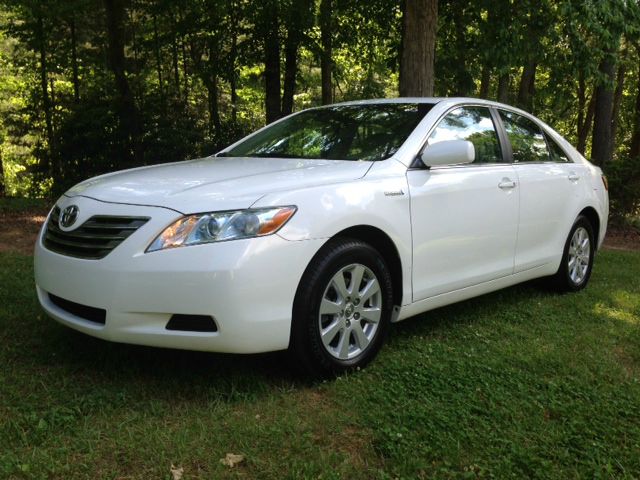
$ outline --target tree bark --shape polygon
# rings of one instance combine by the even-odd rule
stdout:
[[[592,140],[592,161],[597,165],[601,166],[609,162],[612,156],[612,150],[611,127],[613,108],[613,101],[614,93],[612,87],[615,80],[615,50],[610,50],[606,52],[604,57],[600,64],[599,70],[605,79],[596,86],[595,93],[595,99],[594,122]]]
[[[616,88],[614,93],[612,114],[610,139],[611,143],[610,148],[612,157],[615,150],[617,133],[619,123],[620,107],[623,93],[625,74],[626,76],[626,67],[624,63],[620,63],[617,74]]]
[[[165,102],[162,69],[162,65],[159,42],[158,36],[158,32],[157,17],[155,13],[153,15],[153,29],[154,47],[154,51],[156,63],[156,67],[159,85],[159,92],[161,104],[164,108]]]
[[[171,15],[173,32],[172,45],[172,61],[173,65],[174,81],[176,90],[176,94],[177,98],[180,98],[180,70],[179,65],[178,42],[177,23],[174,14]]]
[[[535,78],[537,66],[535,59],[529,58],[524,66],[519,86],[518,92],[517,103],[519,107],[530,112],[533,110],[533,99],[535,92]]]
[[[116,86],[119,96],[118,101],[120,124],[128,144],[123,153],[125,158],[137,164],[142,161],[142,153],[139,142],[141,131],[139,115],[126,74],[124,40],[124,29],[125,9],[123,0],[104,0],[108,40],[108,54],[109,66],[114,76]]]
[[[76,28],[75,19],[73,16],[70,21],[71,52],[72,68],[72,79],[74,95],[74,101],[77,105],[80,101],[79,84],[79,73],[78,64],[77,47]]]
[[[220,131],[221,125],[221,121],[219,113],[218,96],[218,79],[217,75],[213,74],[210,80],[206,84],[208,95],[208,105],[210,121],[209,126],[210,133],[212,134]]]
[[[500,74],[498,81],[497,98],[497,102],[508,103],[509,99],[510,76],[508,72]]]
[[[590,99],[584,119],[582,126],[578,133],[578,140],[576,149],[583,155],[585,155],[586,149],[587,140],[591,131],[592,127],[595,108],[595,95],[593,94]]]
[[[321,43],[322,47],[321,58],[321,80],[322,104],[325,105],[333,103],[332,72],[333,68],[332,51],[332,37],[333,33],[332,22],[332,0],[321,0],[320,7],[320,16],[319,20],[321,32]]]
[[[488,65],[484,64],[482,68],[481,75],[481,81],[479,90],[479,94],[478,94],[480,98],[487,99],[489,95],[489,91],[491,78],[491,71]]]
[[[265,100],[266,122],[271,123],[281,117],[280,49],[279,34],[279,18],[277,2],[273,1],[265,1],[262,7],[263,25],[263,47],[265,70]]]
[[[2,149],[0,147],[0,198],[2,198],[6,196],[6,192],[5,181],[3,163],[2,153]]]
[[[586,96],[586,86],[584,74],[583,70],[580,70],[578,80],[578,89],[577,93],[578,105],[578,110],[577,123],[576,136],[579,137],[584,127],[585,116]]]
[[[434,92],[435,73],[434,71],[438,8],[438,0],[409,0],[404,3],[402,48],[400,66],[399,92],[401,97],[414,96],[432,96]]]
[[[289,31],[285,43],[285,66],[283,90],[281,114],[284,116],[292,113],[293,109],[297,69],[297,63],[298,49],[300,41],[300,33],[297,26],[293,26]]]
[[[206,85],[208,92],[210,123],[210,132],[219,132],[221,128],[221,120],[219,112],[219,108],[218,99],[219,95],[218,76],[218,60],[217,55],[218,47],[217,42],[211,41],[208,46],[209,50],[208,54],[209,68],[209,74],[207,77]]]
[[[181,38],[182,63],[183,67],[183,81],[184,99],[185,103],[188,103],[189,93],[189,73],[188,58],[186,44],[186,39],[184,35],[182,35]]]
[[[43,105],[43,111],[45,116],[46,134],[47,142],[46,167],[50,176],[55,178],[56,169],[53,160],[53,141],[54,143],[52,108],[48,87],[48,71],[46,49],[46,42],[44,28],[44,22],[42,14],[38,14],[37,25],[37,37],[40,60],[40,83]]]
[[[231,30],[232,40],[230,52],[230,66],[231,70],[229,80],[230,84],[231,106],[231,111],[232,121],[235,125],[237,121],[238,104],[237,83],[237,74],[236,70],[237,56],[238,28],[238,19],[237,4],[232,1],[231,10]]]
[[[467,25],[465,15],[465,2],[454,2],[453,21],[455,28],[455,54],[454,58],[456,63],[454,79],[454,95],[464,97],[468,96],[475,86],[473,79],[467,67],[467,62],[468,44],[466,36]]]
[[[314,0],[292,0],[284,16],[285,18],[287,35],[285,42],[285,66],[283,90],[282,105],[282,115],[287,115],[292,113],[294,104],[294,97],[296,86],[296,79],[298,71],[298,54],[300,45],[304,37],[305,28],[312,25],[313,19]]]
[[[634,112],[634,117],[633,130],[631,139],[630,154],[630,158],[640,160],[640,61],[638,64],[638,70],[636,91],[636,96]],[[640,54],[640,50],[638,53]]]

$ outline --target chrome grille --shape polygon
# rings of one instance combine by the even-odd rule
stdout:
[[[69,256],[86,259],[102,259],[114,249],[123,241],[148,221],[149,217],[113,216],[100,215],[91,217],[79,227],[71,231],[62,231],[59,226],[60,208],[56,206],[52,212],[48,221],[43,242],[46,248],[57,253]]]

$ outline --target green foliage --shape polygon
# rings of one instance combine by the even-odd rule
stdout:
[[[111,45],[104,0],[3,0],[0,4],[0,152],[8,195],[53,196],[85,177],[118,169],[210,154],[265,123],[265,35],[274,26],[264,21],[265,7],[277,11],[276,39],[281,57],[281,90],[284,94],[287,48],[295,48],[294,110],[321,104],[320,58],[322,53],[318,0],[273,0],[265,3],[252,0],[137,0],[127,3],[115,37],[122,43],[125,75],[117,81],[109,55]],[[635,98],[640,87],[637,72],[640,26],[640,5],[637,1],[525,0],[440,0],[436,58],[436,95],[498,96],[498,79],[502,79],[507,101],[532,110],[589,155],[593,117],[588,114],[596,86],[606,84],[611,90],[615,79],[603,76],[598,67],[605,55],[615,56],[616,67],[625,67],[618,101],[613,162],[602,166],[614,176],[618,170],[636,167],[627,159],[633,132],[640,130]],[[395,0],[333,0],[331,9],[333,78],[333,96],[336,101],[396,96],[402,35],[402,3]],[[613,206],[626,216],[637,202],[621,198],[640,196],[625,188],[612,190]],[[123,115],[123,92],[129,89],[132,113]],[[527,65],[533,80],[526,84]]]
[[[610,192],[616,192],[611,197],[611,202],[610,209],[615,221],[624,221],[626,216],[632,217],[638,217],[640,213],[640,196],[638,193],[640,190],[640,158],[633,158],[626,156],[619,159],[609,165],[606,172],[610,188]],[[636,229],[640,226],[636,224]]]

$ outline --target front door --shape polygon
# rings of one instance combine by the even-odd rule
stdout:
[[[513,166],[505,161],[494,120],[489,109],[480,105],[455,108],[443,118],[429,137],[428,145],[446,140],[463,139],[474,143],[476,158],[473,164],[436,167],[429,169],[409,169],[407,174],[411,200],[411,213],[413,249],[413,300],[417,301],[512,274],[514,269],[514,257],[518,226],[519,200],[517,178]]]

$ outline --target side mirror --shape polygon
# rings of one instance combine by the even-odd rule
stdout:
[[[474,163],[475,157],[475,149],[472,142],[464,140],[450,140],[436,143],[428,146],[422,153],[420,158],[424,165],[428,167],[446,165],[457,165]]]

